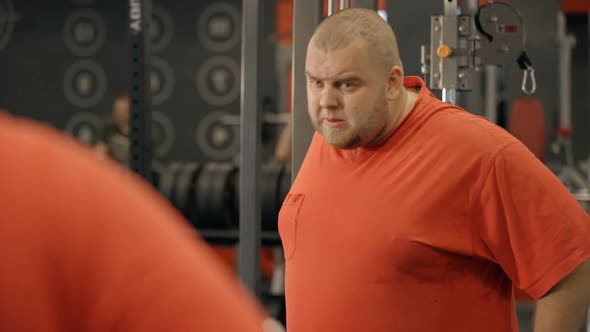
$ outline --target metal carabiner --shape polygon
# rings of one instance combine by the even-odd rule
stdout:
[[[527,66],[527,67],[528,68],[523,71],[523,79],[521,88],[524,93],[528,95],[531,95],[535,93],[536,89],[536,81],[535,77],[534,70],[531,66]],[[527,82],[527,77],[530,73],[531,79],[531,89],[527,90],[526,86]]]

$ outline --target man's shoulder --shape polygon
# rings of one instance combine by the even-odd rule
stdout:
[[[3,171],[11,169],[22,177],[23,184],[32,181],[33,176],[38,177],[43,177],[48,188],[58,183],[67,183],[76,187],[83,184],[100,183],[104,180],[116,183],[121,176],[131,172],[99,156],[88,146],[81,143],[73,137],[69,136],[53,127],[33,120],[2,114],[0,118],[0,152],[9,157],[1,165]],[[66,185],[52,187],[56,191],[67,190]],[[42,187],[32,183],[33,187]]]
[[[440,142],[446,144],[453,144],[459,147],[463,147],[471,146],[484,152],[489,151],[495,151],[499,148],[517,142],[517,139],[505,129],[482,116],[471,113],[461,108],[452,106],[442,107],[439,111],[428,123],[425,127],[429,130],[433,132],[439,133]]]

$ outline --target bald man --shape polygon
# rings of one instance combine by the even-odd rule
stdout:
[[[590,221],[588,215],[562,184],[526,147],[504,130],[483,118],[436,99],[419,77],[405,77],[394,33],[389,25],[372,10],[348,9],[323,20],[308,44],[306,64],[308,112],[316,131],[297,177],[280,210],[279,227],[286,263],[287,331],[292,332],[337,331],[382,331],[517,332],[513,286],[521,289],[538,301],[535,319],[535,332],[574,332],[580,327],[590,298]]]

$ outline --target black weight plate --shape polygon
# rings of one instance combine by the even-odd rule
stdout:
[[[197,179],[196,193],[197,227],[201,229],[217,229],[221,228],[226,229],[232,227],[231,212],[230,204],[233,193],[229,192],[231,179],[237,168],[231,163],[211,162],[204,165]]]
[[[239,187],[240,189],[239,182],[240,181],[239,174],[239,170],[238,166],[235,166],[229,179],[228,186],[228,197],[229,195],[228,209],[229,217],[233,226],[237,227],[239,223]]]
[[[159,190],[159,183],[161,175],[166,171],[166,168],[160,162],[154,161],[153,160],[151,169],[151,173],[152,179],[151,177],[151,182],[154,187]]]
[[[236,173],[234,180],[233,189],[233,213],[235,217],[235,224],[238,225],[239,223],[240,200],[240,172],[239,169]]]
[[[191,202],[190,198],[194,196],[194,184],[195,178],[199,169],[199,164],[195,162],[190,162],[183,165],[179,171],[176,179],[173,194],[173,203],[186,217],[190,217],[189,214],[189,205]]]
[[[277,230],[278,200],[279,181],[283,168],[282,164],[274,163],[270,163],[263,166],[261,170],[261,183],[260,187],[261,193],[261,201],[262,229],[266,231],[272,231]]]
[[[164,197],[170,201],[172,201],[172,196],[175,183],[175,179],[178,171],[182,164],[179,162],[172,162],[169,166],[164,168],[160,176],[159,183],[159,190],[164,196]]]

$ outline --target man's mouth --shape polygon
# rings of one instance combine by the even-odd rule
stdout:
[[[339,128],[345,125],[345,121],[341,119],[333,118],[326,118],[324,119],[327,126],[331,128]]]

